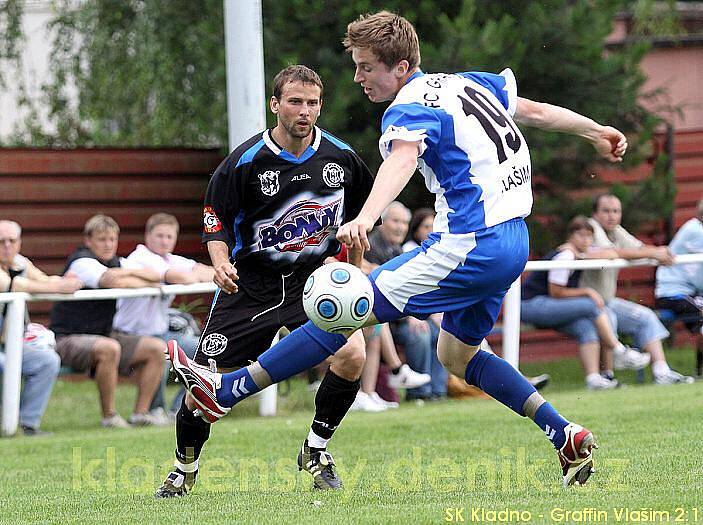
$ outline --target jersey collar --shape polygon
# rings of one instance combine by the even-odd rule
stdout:
[[[306,161],[316,153],[320,144],[322,136],[320,129],[316,126],[314,126],[313,131],[314,137],[312,142],[300,157],[296,157],[289,152],[281,148],[272,138],[270,129],[265,130],[262,135],[262,138],[267,147],[276,155],[285,160],[296,164],[300,164]]]
[[[414,79],[425,75],[423,71],[419,69],[409,77],[405,83],[405,85],[409,84]]]

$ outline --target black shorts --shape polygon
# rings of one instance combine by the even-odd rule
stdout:
[[[684,324],[691,333],[698,333],[703,325],[702,307],[703,308],[703,297],[681,296],[674,297],[655,298],[655,307],[659,309],[667,309],[673,311],[677,316],[684,317]]]
[[[314,268],[298,271],[287,277],[243,270],[238,268],[240,279],[237,283],[239,288],[238,292],[230,295],[218,290],[213,301],[208,319],[200,339],[197,351],[194,359],[196,363],[207,366],[210,359],[214,359],[218,368],[241,368],[257,360],[260,355],[269,348],[273,339],[280,328],[285,327],[291,331],[308,321],[302,305],[302,293],[305,281]]]

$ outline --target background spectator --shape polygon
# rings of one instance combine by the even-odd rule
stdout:
[[[616,333],[631,336],[635,345],[651,355],[653,377],[656,384],[691,383],[694,379],[670,369],[666,360],[661,341],[667,337],[669,333],[652,310],[642,305],[616,297],[618,269],[586,270],[581,275],[580,286],[593,289],[600,294],[611,313],[611,321]],[[614,250],[618,257],[626,259],[653,258],[663,265],[670,265],[673,261],[673,257],[668,247],[658,247],[645,244],[633,236],[621,226],[622,214],[622,204],[616,196],[609,194],[601,194],[594,199],[592,216],[589,220],[594,230],[594,247],[607,250]],[[594,253],[594,257],[599,257],[599,253]]]
[[[50,328],[55,332],[57,340],[57,353],[61,356],[62,364],[75,370],[88,372],[94,377],[99,391],[102,414],[102,426],[107,427],[128,427],[127,422],[115,411],[114,398],[118,374],[126,376],[135,371],[138,390],[134,411],[129,420],[132,425],[148,425],[159,423],[147,412],[161,379],[166,346],[162,340],[152,337],[142,337],[113,332],[112,328],[116,307],[116,300],[92,300],[55,303],[52,309]],[[77,248],[68,258],[63,274],[75,274],[87,288],[137,288],[149,286],[159,286],[160,275],[155,270],[124,268],[116,255],[118,243],[119,227],[112,218],[99,214],[89,218],[84,227],[84,245]]]
[[[686,316],[685,324],[690,331],[698,334],[697,342],[699,361],[697,365],[698,371],[702,365],[700,358],[703,353],[703,338],[701,334],[701,328],[703,324],[703,265],[698,263],[672,266],[659,266],[656,271],[655,304],[657,308],[671,310],[677,314]],[[673,255],[703,253],[703,199],[697,205],[697,216],[687,221],[679,230],[670,243],[669,248]]]
[[[593,288],[579,287],[580,270],[554,269],[547,272],[532,272],[522,286],[521,319],[540,328],[552,328],[575,337],[579,344],[579,353],[584,370],[587,388],[597,390],[619,387],[612,370],[606,370],[605,375],[600,375],[600,361],[601,341],[606,352],[618,352],[618,367],[640,369],[649,364],[649,356],[625,347],[619,342],[610,325],[603,298]],[[586,257],[593,241],[593,228],[586,217],[579,216],[571,220],[567,228],[567,242],[546,256],[545,260],[573,260]],[[618,255],[612,250],[601,250],[598,256],[602,258],[614,258]]]
[[[212,281],[214,271],[212,267],[198,263],[194,260],[172,254],[176,245],[179,231],[179,223],[173,215],[158,213],[148,218],[145,228],[145,243],[139,245],[126,259],[131,266],[150,269],[158,272],[161,281],[170,284],[187,284]],[[175,297],[170,296],[124,298],[118,299],[113,325],[114,330],[133,335],[158,337],[166,342],[174,338],[191,359],[196,352],[199,338],[195,335],[184,331],[175,331],[170,329],[168,310]],[[166,383],[169,375],[169,361],[164,361],[165,368],[160,386],[152,402],[150,412],[154,417],[162,419],[166,417],[164,396]],[[170,412],[175,413],[180,406],[185,391],[182,387],[170,406]]]
[[[55,341],[54,334],[41,325],[31,323],[26,325],[23,343],[21,369],[23,384],[20,396],[20,426],[25,435],[34,435],[45,434],[40,428],[41,419],[44,413],[60,368],[60,359],[55,350]],[[76,278],[69,275],[64,277],[48,276],[19,253],[21,249],[21,226],[15,222],[0,219],[0,292],[23,292],[72,293],[82,287],[82,283]],[[0,347],[4,340],[4,317],[6,305],[0,303]],[[4,367],[5,356],[0,351],[0,373]]]

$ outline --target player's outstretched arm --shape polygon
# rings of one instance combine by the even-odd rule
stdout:
[[[371,191],[363,207],[358,216],[340,227],[337,234],[337,239],[350,247],[365,250],[371,250],[366,233],[371,230],[385,208],[397,197],[413,175],[417,167],[417,161],[419,150],[419,143],[398,140],[394,140],[390,154],[380,166]]]
[[[589,141],[601,156],[612,162],[621,162],[627,148],[627,139],[620,131],[612,127],[601,125],[589,118],[562,107],[518,97],[518,101],[514,118],[516,122],[549,131],[561,132],[579,136]]]

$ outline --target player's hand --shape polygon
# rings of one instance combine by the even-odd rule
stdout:
[[[348,250],[354,249],[361,250],[370,250],[371,248],[367,234],[373,227],[374,221],[360,217],[358,217],[353,220],[341,226],[338,231],[336,236],[338,240],[346,245]]]
[[[237,293],[238,287],[235,282],[238,278],[236,268],[229,262],[225,262],[215,267],[215,272],[213,280],[218,287],[228,294],[232,294]]]
[[[593,146],[600,155],[611,162],[622,162],[623,157],[626,152],[628,146],[626,137],[618,130],[609,126],[604,126],[593,142]]]

